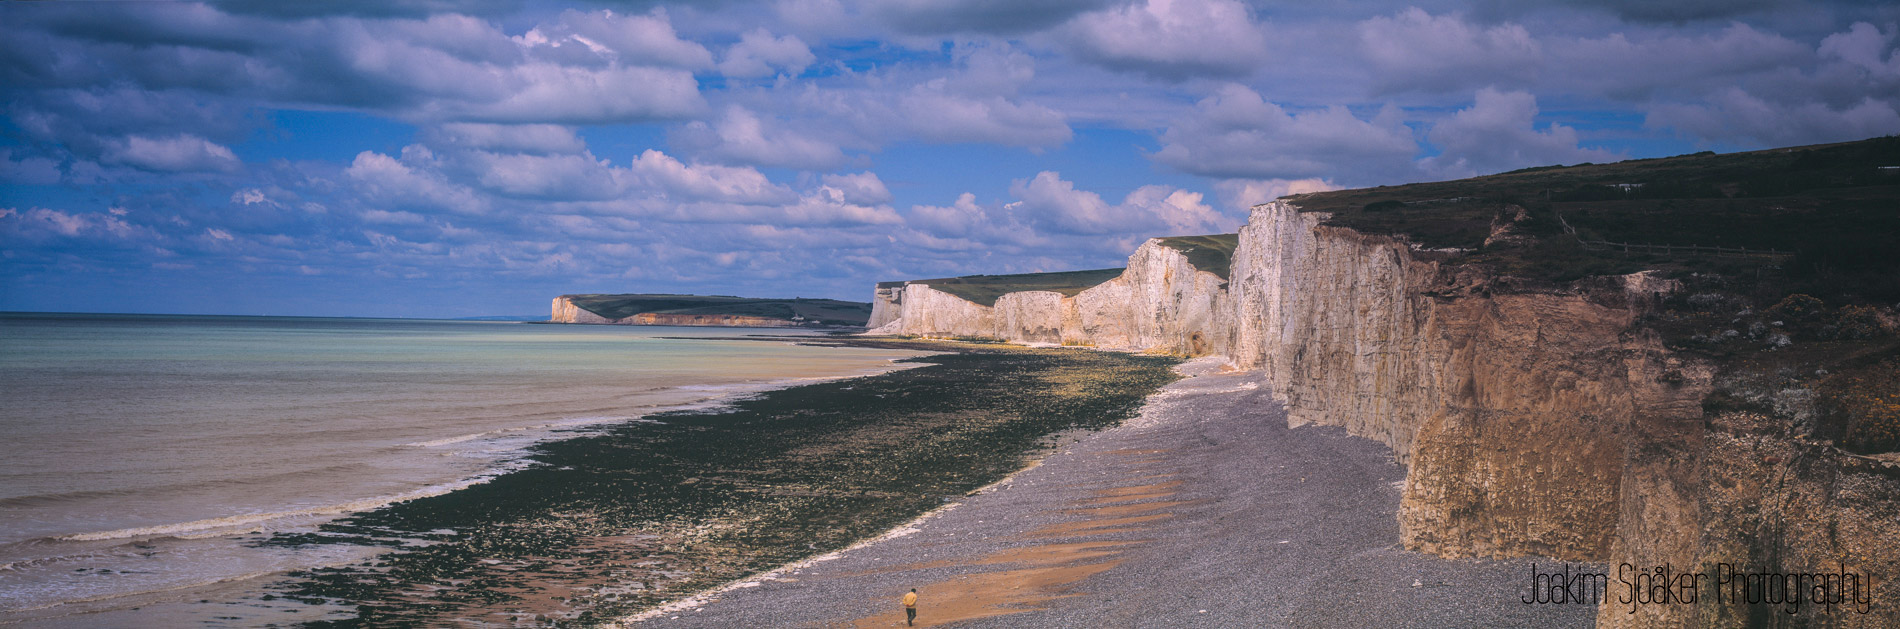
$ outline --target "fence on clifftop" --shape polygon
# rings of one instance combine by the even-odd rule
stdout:
[[[1567,234],[1576,239],[1586,250],[1601,250],[1620,251],[1624,253],[1640,253],[1670,255],[1682,254],[1687,255],[1710,255],[1718,257],[1764,258],[1774,260],[1788,259],[1794,256],[1794,252],[1784,252],[1773,249],[1751,251],[1744,247],[1723,247],[1717,246],[1681,245],[1617,242],[1597,240],[1583,240],[1575,229],[1558,213],[1557,217],[1560,224]]]
[[[1668,255],[1709,255],[1717,257],[1730,257],[1783,259],[1793,257],[1795,253],[1768,249],[1749,250],[1745,247],[1731,247],[1634,243],[1624,243],[1605,241],[1587,241],[1578,239],[1586,249],[1620,251],[1624,253],[1642,253]]]

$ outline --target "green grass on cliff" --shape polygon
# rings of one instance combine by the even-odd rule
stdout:
[[[1125,268],[1104,269],[1046,273],[1002,275],[976,275],[948,278],[913,280],[904,283],[929,285],[934,289],[983,306],[993,306],[1002,295],[1013,292],[1032,291],[1051,291],[1067,296],[1073,296],[1089,288],[1118,277]]]
[[[1215,274],[1224,280],[1229,279],[1232,257],[1238,243],[1238,234],[1216,234],[1212,235],[1166,237],[1157,239],[1160,244],[1180,251],[1196,269]]]
[[[1328,222],[1367,233],[1399,234],[1428,247],[1465,250],[1440,256],[1448,263],[1486,267],[1535,284],[1656,269],[1682,285],[1643,318],[1642,325],[1659,333],[1667,347],[1713,361],[1724,372],[1703,404],[1706,411],[1750,410],[1779,420],[1792,434],[1804,431],[1865,454],[1900,449],[1900,396],[1893,395],[1900,349],[1892,321],[1900,287],[1900,167],[1900,136],[1861,141],[1728,154],[1705,153],[1613,163],[1533,168],[1471,179],[1296,195],[1285,199],[1302,210],[1333,213]],[[1528,215],[1514,226],[1522,238],[1485,244],[1496,216],[1515,205]],[[1777,398],[1791,390],[1816,390],[1815,419],[1808,425]],[[1679,249],[1694,245],[1779,251],[1777,256],[1719,256]],[[1618,248],[1587,244],[1602,242],[1669,246]]]
[[[829,325],[862,326],[869,319],[871,304],[825,299],[760,299],[725,296],[705,296],[666,294],[578,294],[565,296],[577,306],[608,319],[618,319],[644,313],[690,315],[735,315],[773,318],[791,321],[795,315],[807,322]]]
[[[1469,179],[1295,195],[1286,199],[1303,210],[1333,213],[1332,223],[1375,234],[1404,234],[1425,247],[1471,249],[1468,262],[1487,263],[1519,276],[1560,281],[1653,268],[1680,272],[1709,271],[1753,274],[1763,266],[1778,267],[1795,277],[1828,285],[1802,287],[1806,291],[1831,294],[1851,292],[1873,300],[1900,300],[1900,213],[1900,171],[1881,167],[1900,166],[1900,136],[1861,141],[1719,155],[1707,152],[1664,158],[1534,168]],[[1679,246],[1698,245],[1794,252],[1793,260],[1722,258],[1704,255],[1654,255],[1587,249],[1578,240]],[[1535,246],[1483,248],[1494,216],[1504,207],[1523,206],[1531,217],[1518,228],[1537,239]]]

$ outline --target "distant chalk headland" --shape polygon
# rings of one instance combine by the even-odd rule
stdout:
[[[548,323],[736,327],[863,327],[871,315],[871,303],[801,298],[780,299],[668,294],[570,294],[554,298]]]

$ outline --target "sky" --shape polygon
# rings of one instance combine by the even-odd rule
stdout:
[[[1900,133],[1900,4],[1857,1],[1693,0],[1242,1],[1238,0],[714,0],[688,3],[501,0],[236,0],[219,2],[4,2],[0,15],[0,310],[340,316],[452,317],[543,313],[554,295],[589,292],[665,292],[868,300],[877,280],[1118,267],[1146,237],[1234,231],[1254,205],[1288,193],[1449,179],[1527,167],[1843,141]]]

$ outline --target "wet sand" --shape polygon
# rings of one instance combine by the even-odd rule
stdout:
[[[1549,567],[1551,559],[1445,560],[1402,550],[1395,518],[1405,468],[1393,463],[1385,446],[1328,427],[1286,428],[1284,412],[1248,374],[1217,373],[1206,360],[1182,366],[1199,375],[1174,383],[1155,396],[1141,416],[1120,427],[1074,439],[1038,464],[874,542],[728,587],[694,608],[673,608],[627,624],[639,627],[888,627],[905,625],[899,597],[912,587],[920,593],[917,626],[1032,627],[1305,627],[1590,626],[1595,606],[1521,604],[1531,560]]]

